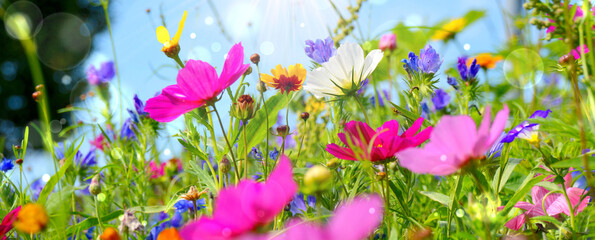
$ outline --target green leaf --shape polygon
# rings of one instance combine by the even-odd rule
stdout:
[[[77,152],[80,147],[84,141],[84,136],[83,138],[77,147],[67,156],[66,157],[64,163],[60,168],[58,172],[51,177],[42,190],[39,196],[37,203],[41,205],[45,205],[48,199],[49,194],[53,191],[56,185],[62,178],[66,172],[70,167],[73,163],[73,159]]]
[[[494,189],[496,189],[496,193],[499,193],[503,188],[506,183],[510,177],[515,168],[522,160],[522,159],[511,158],[505,166],[501,176],[500,177],[501,167],[500,167],[496,170],[496,174],[492,182],[493,188]],[[498,184],[498,179],[500,179],[499,183]]]
[[[248,122],[245,126],[246,128],[247,144],[247,149],[250,149],[258,144],[263,141],[268,133],[267,125],[266,116],[266,112],[269,112],[268,120],[270,128],[277,120],[277,113],[284,108],[285,108],[290,98],[289,96],[284,94],[278,93],[277,95],[273,96],[266,101],[266,105],[267,111],[265,111],[263,106],[257,113],[255,117]],[[242,134],[243,128],[240,128],[233,136],[232,141],[238,140],[238,145],[237,152],[243,156],[244,150],[246,146],[244,142],[243,133]]]
[[[98,221],[96,217],[91,217],[93,218],[88,218],[82,221],[77,224],[70,226],[66,229],[66,235],[68,236],[72,235],[75,231],[79,231],[87,229],[93,226],[94,226],[98,225]],[[123,210],[119,209],[107,215],[101,217],[101,219],[102,223],[106,223],[115,219],[124,214]]]
[[[501,213],[504,215],[508,214],[508,213],[516,203],[522,199],[532,188],[534,185],[542,181],[548,175],[542,175],[535,177],[534,178],[535,172],[536,171],[531,171],[527,176],[521,185],[520,185],[518,189],[505,206]]]
[[[551,167],[556,168],[569,168],[571,167],[576,168],[580,168],[584,167],[582,159],[582,157],[576,157],[578,158],[574,158],[557,162],[552,164]],[[589,170],[595,168],[595,158],[592,157],[588,157]]]
[[[448,206],[450,198],[446,195],[441,193],[436,192],[424,191],[418,191],[423,195],[424,195],[433,200],[445,206]]]
[[[205,153],[201,152],[203,151],[195,147],[191,144],[187,142],[182,139],[178,139],[178,142],[182,145],[192,154],[202,160],[208,160],[208,158]]]
[[[406,117],[408,119],[412,121],[418,120],[417,119],[421,116],[418,116],[415,114],[409,111],[404,108],[397,105],[391,102],[391,103],[396,110],[402,115]],[[424,128],[430,126],[430,123],[426,120],[424,120],[422,124]]]
[[[21,145],[22,153],[21,158],[24,159],[26,153],[28,142],[29,132],[29,128],[30,127],[26,126],[24,134],[24,138]]]

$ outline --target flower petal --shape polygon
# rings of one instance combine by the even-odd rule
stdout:
[[[238,43],[233,46],[229,51],[226,58],[223,69],[219,78],[219,86],[218,90],[222,90],[232,85],[248,68],[250,64],[243,64],[244,58],[244,50],[241,44],[242,43]]]
[[[157,26],[156,33],[157,39],[160,43],[164,44],[165,42],[170,41],[170,36],[168,30],[163,26],[159,26],[158,28]]]
[[[179,25],[175,35],[174,36],[171,42],[178,43],[182,33],[184,26],[187,15],[187,11],[184,11],[182,18],[179,23]]]
[[[327,226],[327,232],[330,239],[353,240],[357,240],[364,239],[370,235],[380,224],[382,220],[384,211],[382,199],[376,195],[369,195],[367,196],[361,196],[354,199],[351,202],[345,203],[338,207],[335,211],[335,215],[332,217]]]

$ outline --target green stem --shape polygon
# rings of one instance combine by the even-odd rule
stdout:
[[[121,82],[119,73],[118,60],[117,62],[116,52],[113,35],[112,31],[111,24],[108,12],[108,8],[109,0],[102,0],[101,3],[103,7],[104,11],[104,13],[109,34],[114,58],[114,63],[117,80],[119,98],[122,99]],[[123,110],[122,101],[118,101],[120,102],[119,111],[120,109],[120,122],[123,122],[122,116],[123,116],[122,112]]]
[[[306,134],[306,131],[303,132],[305,133],[303,133],[301,138],[299,148],[298,146],[298,151],[297,158],[299,162],[299,158],[303,144],[304,139]],[[304,121],[304,129],[308,130],[307,129],[307,121]]]
[[[248,149],[247,151],[248,146],[246,138],[246,127],[243,128],[243,130],[244,146],[245,153],[244,154],[245,158],[244,159],[245,164],[244,165],[244,177],[248,178]],[[244,123],[244,127],[245,126],[246,123]]]
[[[268,110],[265,100],[264,99],[264,92],[260,92],[260,97],[263,104],[263,107],[265,111],[266,119],[266,127],[265,131],[266,137],[265,156],[264,172],[266,172],[263,174],[265,179],[266,181],[268,177],[268,163],[269,143],[269,126],[270,128],[269,122],[268,115],[269,117]],[[259,80],[259,84],[261,80],[260,76],[261,76],[259,69],[259,65],[257,64],[256,64]]]
[[[370,122],[366,113],[366,110],[361,102],[357,96],[357,93],[353,94],[353,97],[358,104],[360,108],[361,109],[367,123],[370,124]]]
[[[186,66],[184,64],[179,57],[179,55],[177,55],[174,57],[173,58],[180,67],[183,68]]]
[[[454,212],[455,212],[454,207],[455,203],[460,192],[462,187],[465,174],[461,174],[455,186],[455,191],[453,191],[450,198],[449,207],[449,211],[447,225],[447,239],[448,237],[449,239],[450,235],[451,224]]]
[[[103,232],[104,227],[102,223],[101,218],[99,214],[99,206],[97,198],[97,196],[94,196],[95,207],[95,211],[96,215],[100,228],[101,232]]]
[[[225,140],[229,149],[229,152],[232,158],[233,166],[234,164],[234,169],[236,176],[236,183],[238,183],[240,178],[239,176],[240,176],[235,156],[234,156],[232,147],[228,139],[223,126],[220,116],[217,109],[216,108],[215,104],[212,104],[212,106],[215,112],[217,117]]]
[[[566,187],[564,186],[562,186],[563,193],[568,205],[570,212],[570,216],[571,226],[574,233],[576,231],[575,227],[575,223],[574,216],[575,215],[573,207],[571,202],[568,196]]]

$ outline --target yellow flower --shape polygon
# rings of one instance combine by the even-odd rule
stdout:
[[[300,64],[290,65],[287,70],[279,64],[276,68],[271,70],[272,76],[267,74],[261,74],[261,80],[269,86],[282,91],[280,93],[295,91],[300,90],[306,77],[307,72],[305,68]]]
[[[157,240],[182,240],[182,239],[178,232],[175,228],[168,228],[164,230],[158,235],[158,236]]]
[[[444,25],[441,29],[442,30],[438,30],[432,35],[431,39],[434,40],[447,40],[453,37],[454,37],[455,34],[459,32],[465,27],[466,21],[464,18],[458,18],[450,21]]]
[[[182,18],[179,23],[179,26],[177,31],[173,38],[170,39],[170,36],[168,30],[164,26],[160,26],[156,29],[156,33],[158,41],[163,44],[162,51],[169,57],[173,58],[179,54],[180,48],[178,44],[180,38],[183,30],[185,21],[187,16],[187,11],[184,11]]]
[[[311,97],[306,100],[306,105],[305,110],[311,114],[316,114],[323,111],[325,107],[325,103],[324,101],[320,101],[317,99],[313,97]]]
[[[29,234],[35,234],[40,232],[46,227],[49,222],[49,218],[44,208],[37,204],[33,203],[29,203],[22,207],[17,216],[17,218],[13,224],[15,228],[21,232]]]
[[[482,68],[486,69],[490,69],[494,68],[497,63],[503,59],[503,57],[499,55],[495,56],[493,56],[489,53],[483,53],[478,55],[477,55],[475,59],[477,59],[477,64],[479,64]],[[469,57],[467,65],[470,65],[472,60],[474,59],[470,58]]]
[[[107,227],[100,236],[99,239],[102,240],[119,240],[121,239],[118,233],[114,228],[110,227]]]

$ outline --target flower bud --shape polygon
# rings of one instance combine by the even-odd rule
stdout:
[[[289,126],[285,125],[281,125],[276,128],[277,134],[282,137],[286,137],[289,133]]]
[[[100,193],[101,193],[101,186],[99,180],[100,180],[100,176],[101,175],[97,174],[92,178],[90,185],[89,186],[89,191],[91,194],[96,196],[97,195]]]
[[[386,176],[386,172],[377,172],[375,176],[375,179],[379,181],[383,180]]]
[[[180,51],[180,47],[177,43],[173,44],[172,43],[171,41],[168,41],[164,43],[164,46],[163,46],[161,51],[164,52],[167,57],[174,58],[178,57],[178,55]]]
[[[35,87],[35,88],[37,91],[41,91],[44,87],[44,85],[42,84],[40,84]]]
[[[567,55],[562,55],[559,59],[559,64],[564,66],[568,65],[571,61],[574,61],[574,56],[571,54],[565,54]]]
[[[251,74],[253,70],[252,67],[248,67],[246,71],[245,71],[243,75],[245,75],[246,76]]]
[[[226,173],[228,173],[231,169],[231,165],[229,159],[225,156],[224,156],[219,165],[219,169],[221,169],[221,172]]]
[[[387,50],[392,51],[397,48],[396,37],[396,35],[392,33],[389,33],[384,35],[380,38],[378,48],[382,50],[382,51],[386,51]]]
[[[232,108],[231,113],[231,115],[241,120],[247,120],[253,118],[256,111],[255,110],[255,103],[252,97],[251,96],[246,94],[247,95],[242,95],[239,97],[237,101]]]
[[[267,91],[267,87],[265,83],[263,81],[259,81],[257,85],[257,90],[261,93],[263,93]]]
[[[32,95],[32,99],[33,97],[34,101],[39,102],[40,99],[42,95],[43,94],[39,91],[34,92]]]
[[[20,158],[16,160],[16,162],[18,165],[22,165],[23,161],[24,160]]]
[[[260,63],[260,58],[259,54],[255,53],[251,55],[250,58],[251,62],[257,65],[258,65],[259,61]]]
[[[328,188],[331,184],[332,173],[329,169],[320,165],[316,165],[312,167],[305,173],[303,182],[306,187],[310,190],[315,192],[318,191],[322,191]]]
[[[191,201],[195,201],[197,200],[204,194],[209,190],[207,189],[205,189],[200,192],[199,193],[195,186],[191,186],[187,193],[186,194],[182,194],[180,197],[183,199]]]
[[[20,147],[22,146],[18,145],[13,146],[15,147],[15,149],[19,150],[22,148]]]
[[[340,160],[337,158],[333,158],[331,159],[326,162],[326,166],[331,169],[333,169],[337,168],[340,164]]]
[[[310,114],[307,112],[303,112],[300,114],[300,118],[305,121],[309,119]]]
[[[398,169],[398,165],[396,161],[393,161],[388,164],[388,168],[393,171],[397,171]]]
[[[148,7],[146,10],[146,13],[150,13],[151,11],[150,7],[149,9]]]

